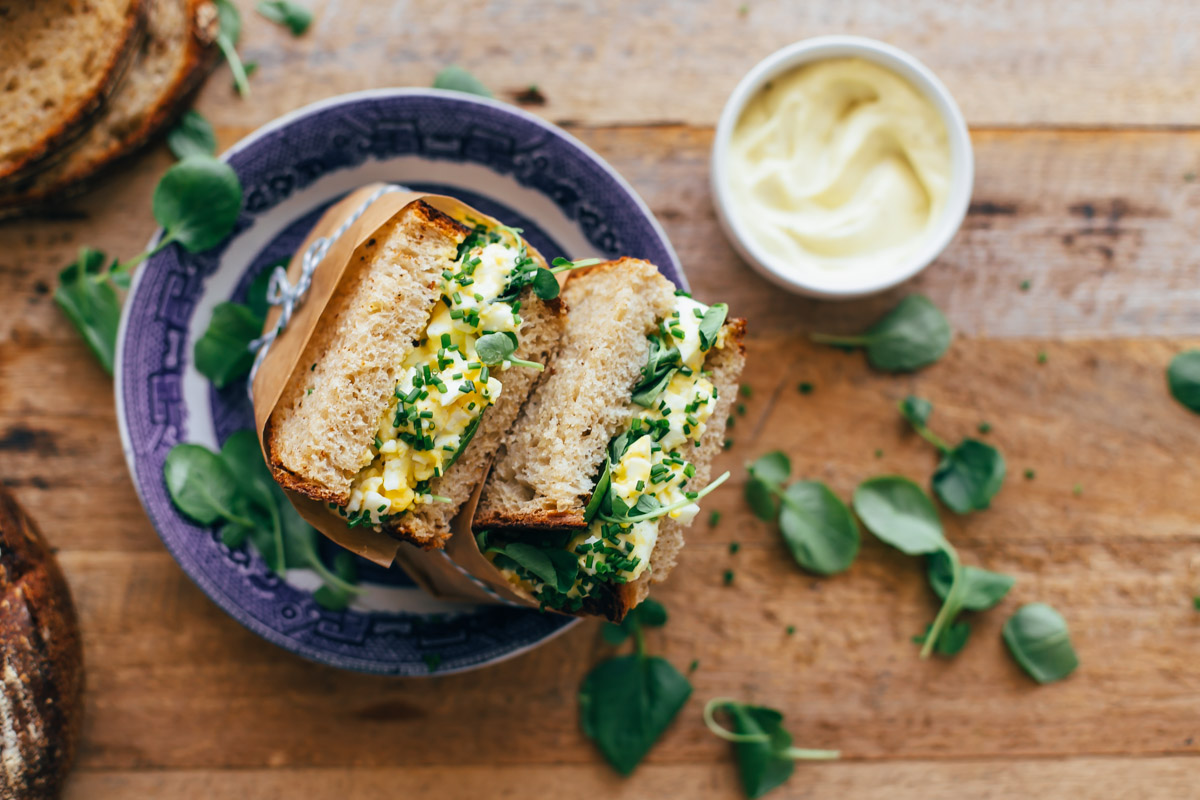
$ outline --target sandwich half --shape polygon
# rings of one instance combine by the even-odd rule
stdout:
[[[723,447],[725,425],[744,363],[744,321],[727,319],[724,305],[706,306],[679,292],[646,261],[624,259],[571,273],[561,296],[570,309],[560,350],[503,444],[483,491],[473,526],[482,551],[516,590],[558,611],[601,615],[617,621],[647,596],[651,582],[661,582],[674,566],[683,543],[683,531],[699,511],[697,501],[716,485],[709,483],[711,461]]]
[[[562,303],[557,299],[539,300],[529,285],[541,264],[514,229],[458,221],[420,200],[405,207],[354,252],[350,265],[264,429],[264,449],[276,480],[284,487],[325,503],[352,526],[368,525],[427,548],[442,547],[450,533],[449,522],[481,481],[504,434],[508,431],[563,332]]]

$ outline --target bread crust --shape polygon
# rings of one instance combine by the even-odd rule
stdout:
[[[147,146],[189,106],[220,54],[215,45],[218,24],[216,8],[211,0],[156,0],[156,2],[184,2],[187,28],[182,61],[149,110],[138,125],[96,153],[83,157],[90,134],[86,132],[60,155],[47,157],[31,173],[0,182],[0,219],[36,213],[52,201],[59,201],[85,192],[109,171]],[[104,123],[104,114],[100,113],[91,130]],[[139,67],[134,63],[131,72]]]
[[[0,774],[0,797],[38,800],[57,797],[73,760],[82,720],[82,695],[84,682],[81,641],[75,611],[67,584],[52,554],[29,517],[6,491],[0,488],[0,640],[4,656],[0,671],[0,715],[15,738],[12,751],[5,749],[3,770]]]
[[[86,133],[91,124],[104,107],[112,93],[117,90],[128,68],[132,64],[144,34],[146,19],[146,0],[129,0],[129,8],[123,29],[122,42],[111,54],[99,71],[103,76],[95,93],[44,135],[40,141],[34,143],[23,153],[5,162],[0,160],[0,187],[43,168],[45,160],[51,157],[55,149],[68,146]]]

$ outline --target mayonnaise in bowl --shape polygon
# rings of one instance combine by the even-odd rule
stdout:
[[[714,180],[722,221],[745,256],[777,281],[807,293],[828,296],[854,296],[886,288],[913,274],[939,253],[959,225],[969,199],[972,168],[965,125],[954,131],[936,95],[921,89],[890,65],[851,52],[782,64],[748,88],[740,86],[731,102],[737,115],[722,120],[714,153]],[[965,190],[962,157],[956,148],[966,148]]]

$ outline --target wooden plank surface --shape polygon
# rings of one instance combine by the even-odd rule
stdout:
[[[611,797],[737,797],[727,746],[704,731],[698,711],[709,696],[733,694],[783,709],[801,745],[841,748],[846,761],[801,768],[783,795],[820,798],[1065,797],[1186,797],[1197,782],[1200,621],[1190,602],[1200,585],[1195,477],[1200,473],[1200,422],[1167,396],[1162,371],[1175,351],[1200,344],[1200,184],[1184,177],[1200,168],[1196,123],[1200,40],[1193,7],[1182,3],[914,4],[750,3],[641,2],[595,11],[564,3],[397,3],[382,10],[359,0],[317,2],[314,31],[297,41],[246,11],[245,58],[261,62],[251,101],[235,100],[222,67],[198,101],[225,147],[280,112],[345,90],[426,82],[451,60],[479,70],[498,91],[538,83],[550,101],[535,112],[562,121],[633,183],[665,225],[700,299],[723,299],[752,323],[746,382],[755,389],[718,465],[736,478],[707,502],[724,516],[714,530],[697,521],[680,568],[658,593],[674,618],[650,643],[681,667],[698,658],[694,698],[634,779],[615,778],[579,733],[575,703],[580,677],[609,650],[589,623],[529,654],[481,672],[411,682],[351,675],[304,662],[265,643],[225,616],[186,578],[162,548],[124,473],[109,383],[51,301],[56,274],[82,243],[132,256],[152,234],[149,195],[171,156],[159,147],[91,194],[61,206],[53,219],[0,224],[0,477],[35,516],[59,554],[80,605],[89,670],[85,736],[70,798],[355,797],[397,792],[454,799],[558,792]],[[800,300],[775,289],[736,259],[715,225],[706,169],[714,114],[744,68],[774,47],[805,35],[836,30],[883,36],[918,53],[948,81],[975,127],[977,186],[968,223],[942,258],[912,285],[879,298],[840,304]],[[773,529],[752,519],[740,501],[741,464],[773,446],[790,452],[798,475],[823,479],[845,498],[863,477],[892,471],[927,480],[935,456],[900,423],[894,402],[913,391],[935,401],[934,430],[955,439],[988,420],[1011,473],[992,510],[963,520],[946,516],[948,534],[968,562],[1012,573],[1019,583],[1000,608],[975,617],[974,640],[954,662],[920,662],[909,639],[936,611],[917,564],[869,540],[848,574],[820,581],[797,570]],[[914,286],[937,300],[960,333],[947,359],[912,377],[873,374],[861,357],[809,345],[806,331],[859,329]],[[1054,603],[1069,620],[1083,667],[1066,683],[1038,688],[1007,659],[998,631],[1012,609],[1033,599]]]

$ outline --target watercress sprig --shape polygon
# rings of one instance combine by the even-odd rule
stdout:
[[[242,97],[248,97],[250,93],[247,71],[241,60],[236,48],[240,35],[242,23],[240,13],[230,0],[215,0],[218,14],[218,31],[215,41],[229,65],[233,75],[235,88]]]
[[[178,160],[194,155],[211,156],[215,154],[217,144],[214,130],[208,120],[197,111],[189,109],[180,118],[176,125],[167,135],[167,145]]]
[[[923,398],[908,396],[899,403],[901,413],[919,435],[935,447],[942,456],[932,477],[932,488],[942,502],[953,511],[960,514],[987,509],[1002,486],[1006,475],[1006,463],[998,448],[974,438],[965,438],[952,448],[928,428],[928,420],[932,412],[932,404]]]
[[[906,297],[890,312],[861,335],[845,336],[814,333],[810,338],[816,342],[835,346],[866,349],[868,363],[880,370],[890,372],[911,372],[940,360],[951,344],[952,330],[944,314],[926,296],[914,294]]]
[[[777,521],[782,535],[796,562],[804,569],[822,575],[833,575],[848,569],[856,557],[860,547],[861,535],[852,515],[846,505],[824,484],[816,481],[799,481],[783,488],[791,473],[790,460],[782,451],[774,451],[764,455],[748,466],[749,478],[744,488],[745,497],[755,515],[767,522]]]
[[[518,347],[516,335],[507,331],[502,331],[483,335],[476,340],[475,347],[477,356],[482,363],[488,366],[498,366],[505,363],[532,368],[544,372],[545,366],[539,363],[516,358],[512,355]]]
[[[748,798],[759,798],[786,782],[793,773],[796,761],[837,760],[840,756],[840,751],[798,748],[792,746],[793,738],[783,727],[783,716],[779,711],[765,707],[744,704],[730,698],[717,697],[709,701],[703,711],[704,723],[713,734],[734,744],[743,791]],[[733,730],[724,727],[716,719],[717,712],[724,712],[733,722]]]
[[[1030,603],[1018,609],[1006,623],[1003,629],[1002,636],[1010,652],[1019,665],[1036,681],[1043,684],[1063,679],[1072,673],[1080,663],[1071,642],[1066,622],[1058,611],[1045,603]]]
[[[1200,415],[1200,350],[1190,350],[1179,354],[1172,359],[1167,371],[1167,377],[1169,389],[1173,397],[1186,408]]]
[[[305,33],[311,24],[314,15],[309,9],[288,0],[260,0],[255,8],[258,14],[275,23],[286,27],[291,31],[292,35],[298,37]]]
[[[633,636],[634,652],[600,662],[584,678],[579,695],[581,725],[585,736],[592,740],[613,768],[623,775],[631,774],[686,703],[692,692],[692,686],[685,676],[664,658],[647,654],[643,628],[662,626],[667,620],[666,611],[658,604],[647,600],[630,612],[621,626],[621,640]],[[608,633],[610,641],[618,637]]]
[[[490,89],[471,73],[458,65],[450,65],[438,72],[432,84],[432,88],[463,92],[490,98],[494,96]]]

